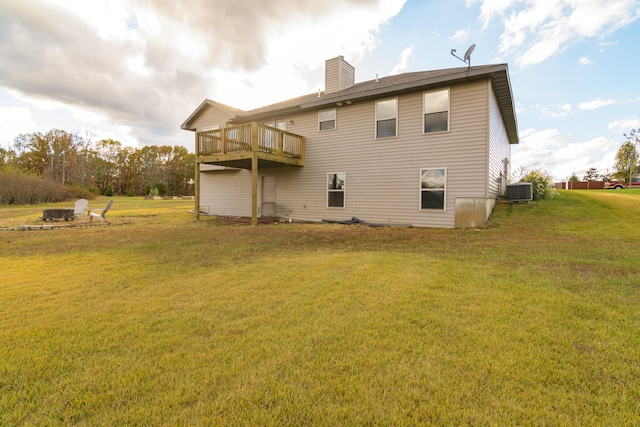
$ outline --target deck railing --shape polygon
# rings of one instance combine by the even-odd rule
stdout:
[[[256,122],[217,129],[197,132],[196,156],[219,156],[227,154],[237,154],[255,151],[265,152],[292,158],[302,159],[304,152],[304,137],[299,135]]]

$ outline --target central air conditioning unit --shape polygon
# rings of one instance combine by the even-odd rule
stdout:
[[[507,185],[507,199],[511,202],[527,202],[533,200],[533,192],[531,183],[523,182],[516,183]]]

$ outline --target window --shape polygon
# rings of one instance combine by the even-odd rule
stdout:
[[[235,140],[237,139],[237,128],[232,128],[234,129],[228,129],[228,131],[226,131],[226,136],[225,134],[226,139]]]
[[[278,135],[274,131],[269,129],[264,129],[264,139],[263,144],[266,148],[271,149],[277,149],[276,145],[278,140]],[[279,119],[274,121],[264,122],[263,123],[265,126],[274,127],[281,130],[286,130],[286,119]]]
[[[397,99],[389,99],[391,100],[377,101],[376,104],[376,138],[382,138],[395,137],[397,134]]]
[[[336,112],[335,109],[320,111],[318,114],[319,127],[319,131],[332,130],[336,129]]]
[[[424,113],[424,133],[441,132],[449,130],[449,89],[445,89],[432,92],[424,93],[423,111]]]
[[[328,173],[328,185],[327,206],[332,207],[345,208],[345,191],[346,173],[343,172],[339,173]]]
[[[437,169],[420,169],[420,210],[445,210],[446,176],[446,169],[442,168]]]

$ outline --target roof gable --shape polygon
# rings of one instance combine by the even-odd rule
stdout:
[[[185,121],[181,126],[181,129],[188,130],[196,130],[193,126],[193,122],[208,108],[213,108],[221,112],[231,121],[232,121],[238,117],[246,114],[246,112],[242,110],[234,108],[218,102],[207,99],[205,99],[196,109]]]

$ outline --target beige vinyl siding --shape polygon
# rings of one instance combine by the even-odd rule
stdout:
[[[502,193],[506,190],[506,181],[509,177],[504,175],[504,159],[507,158],[510,164],[510,156],[511,150],[509,141],[505,126],[502,118],[494,92],[490,90],[490,132],[488,188],[490,198],[496,198],[503,195]]]
[[[196,131],[200,131],[213,128],[218,126],[222,127],[230,118],[227,114],[211,106],[207,106],[204,111],[200,114],[194,119],[192,124],[196,129]]]
[[[486,169],[488,153],[488,108],[486,102],[488,95],[488,81],[456,87],[452,91],[451,124],[451,138],[448,153],[444,146],[441,155],[454,165],[448,172],[452,191],[449,195],[453,197],[479,198],[486,197]]]
[[[485,197],[488,123],[488,83],[480,82],[451,88],[451,132],[422,134],[422,92],[399,96],[398,138],[376,140],[374,136],[375,116],[375,100],[338,108],[340,125],[335,132],[321,133],[317,131],[317,114],[311,113],[290,117],[295,123],[289,130],[306,136],[304,168],[286,168],[265,172],[277,176],[277,215],[296,219],[315,220],[347,220],[354,216],[369,222],[411,224],[415,226],[454,227],[455,197]],[[420,191],[419,176],[421,168],[447,168],[447,195],[445,212],[419,210]],[[327,172],[346,172],[345,209],[326,208],[327,189],[326,176]]]
[[[450,87],[450,132],[423,134],[423,91],[398,96],[398,137],[375,140],[375,99],[337,107],[338,128],[331,132],[318,132],[317,110],[287,117],[294,122],[287,130],[305,136],[305,166],[261,169],[258,174],[276,176],[277,193],[276,214],[280,217],[316,221],[324,220],[346,220],[356,217],[372,223],[408,224],[427,227],[455,227],[456,198],[486,198],[488,155],[490,85],[487,80]],[[202,174],[202,205],[209,205],[211,214],[251,216],[250,171],[233,172],[221,171]],[[420,168],[447,168],[446,211],[420,210]],[[345,209],[327,208],[327,176],[328,172],[346,172]]]
[[[247,208],[250,215],[251,209],[251,175],[245,171],[240,171],[214,165],[200,164],[200,195],[199,204],[201,210],[211,215],[234,216],[245,216]],[[223,126],[230,118],[228,114],[212,106],[208,106],[191,122],[197,131]],[[248,188],[248,199],[244,194]]]
[[[250,171],[244,170],[230,170],[228,169],[201,173],[200,196],[200,207],[207,213],[211,215],[230,216],[251,216],[251,175]]]

